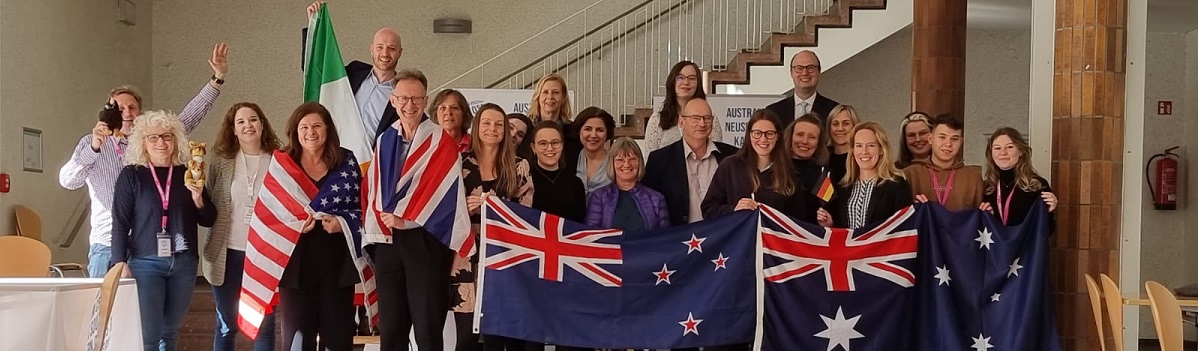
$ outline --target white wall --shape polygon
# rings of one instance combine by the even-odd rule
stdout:
[[[12,176],[12,192],[0,195],[0,235],[16,233],[11,207],[18,204],[27,205],[42,216],[44,239],[51,247],[56,262],[85,262],[88,242],[87,223],[70,249],[59,249],[58,244],[65,239],[62,232],[68,224],[69,211],[87,197],[86,190],[69,192],[58,185],[57,176],[59,168],[65,163],[80,137],[90,132],[97,119],[97,113],[111,88],[125,83],[139,86],[149,105],[154,101],[150,76],[152,20],[149,3],[141,1],[136,13],[137,26],[128,26],[116,21],[115,1],[49,1],[5,1],[0,4],[0,37],[4,50],[0,52],[0,130],[0,161],[0,171]],[[42,173],[23,171],[21,147],[22,126],[42,130]]]

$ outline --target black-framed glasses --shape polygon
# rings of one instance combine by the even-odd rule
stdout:
[[[697,82],[698,80],[698,76],[692,75],[681,75],[681,74],[675,76],[675,81],[678,82],[688,81],[691,82]]]
[[[561,140],[554,140],[550,141],[542,140],[535,143],[536,146],[541,149],[545,149],[552,148],[556,149],[561,147],[563,143]]]
[[[820,65],[794,65],[790,67],[792,72],[797,73],[804,73],[802,72],[811,73],[815,73],[820,71]]]
[[[161,140],[162,141],[170,142],[174,141],[175,135],[172,133],[165,133],[161,134],[147,134],[145,137],[146,140],[152,143],[156,143]]]
[[[427,96],[416,96],[412,97],[404,96],[392,95],[401,106],[410,102],[415,103],[419,103],[423,102],[427,100]]]
[[[754,130],[750,130],[750,137],[754,139],[760,139],[764,137],[767,140],[775,140],[778,134],[777,131],[769,130],[771,131]]]

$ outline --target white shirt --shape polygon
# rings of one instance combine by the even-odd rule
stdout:
[[[795,100],[795,114],[794,118],[797,119],[806,113],[809,113],[813,111],[814,106],[818,93],[814,93],[807,99],[802,99],[796,92],[794,96]],[[806,111],[804,111],[803,103],[806,103]],[[820,116],[824,118],[827,118],[827,116]]]
[[[230,190],[231,203],[230,232],[227,244],[227,248],[241,251],[245,251],[250,223],[248,217],[253,211],[253,207],[264,180],[267,166],[265,164],[269,162],[270,158],[269,154],[250,155],[240,152],[235,156],[233,178]],[[252,178],[253,184],[252,189],[248,184]]]
[[[711,183],[714,175],[718,167],[718,163],[713,155],[717,150],[715,143],[709,139],[707,145],[706,153],[699,157],[689,145],[683,144],[684,153],[684,157],[687,169],[687,177],[689,194],[688,219],[690,223],[694,223],[703,219],[702,212],[700,206]]]

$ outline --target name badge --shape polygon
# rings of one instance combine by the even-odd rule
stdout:
[[[251,223],[251,220],[253,216],[253,211],[254,209],[252,204],[245,209],[244,216],[244,222],[247,224]]]
[[[157,257],[171,257],[173,250],[172,239],[170,235],[164,230],[160,232],[156,235],[157,243]]]

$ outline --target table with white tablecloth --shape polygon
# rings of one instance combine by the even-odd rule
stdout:
[[[97,307],[102,278],[0,278],[0,351],[65,350],[85,350],[93,334],[92,324],[93,312]],[[141,325],[135,280],[126,278],[120,281],[108,328],[109,339],[108,350],[141,350]]]

